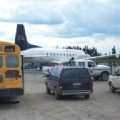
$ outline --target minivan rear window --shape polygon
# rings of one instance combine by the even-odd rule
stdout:
[[[61,79],[65,79],[63,80],[67,79],[65,80],[76,79],[85,79],[90,77],[89,72],[85,69],[67,69],[63,70],[63,71],[61,75]]]

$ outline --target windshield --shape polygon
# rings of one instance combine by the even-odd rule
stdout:
[[[65,79],[63,80],[67,79],[65,80],[70,79],[84,79],[89,78],[89,72],[85,69],[79,69],[75,68],[77,69],[67,69],[63,70],[62,74],[61,75],[61,79]]]

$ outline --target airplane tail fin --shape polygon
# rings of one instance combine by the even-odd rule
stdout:
[[[15,44],[16,44],[20,47],[21,51],[32,48],[36,48],[41,46],[39,46],[33,45],[28,42],[27,39],[24,26],[23,24],[17,24],[16,34],[15,39]]]

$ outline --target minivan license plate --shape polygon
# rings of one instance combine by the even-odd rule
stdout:
[[[81,83],[73,83],[73,85],[81,85]]]

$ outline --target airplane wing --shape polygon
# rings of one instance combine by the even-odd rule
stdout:
[[[91,57],[86,57],[81,59],[90,60],[91,58],[91,60],[99,58],[104,58],[111,57],[115,56],[120,55],[120,53],[116,54],[106,55],[97,56]]]

